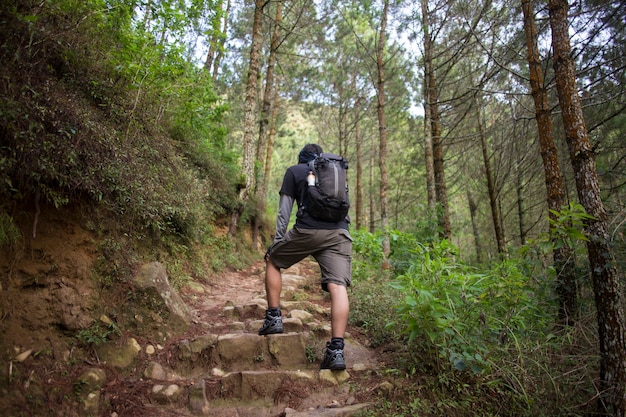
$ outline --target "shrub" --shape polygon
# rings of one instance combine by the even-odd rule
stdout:
[[[419,337],[430,341],[437,350],[437,360],[447,361],[456,369],[461,371],[469,369],[479,373],[488,365],[487,356],[493,347],[507,341],[509,336],[544,330],[554,309],[546,308],[546,297],[544,290],[523,273],[518,260],[505,260],[484,271],[462,264],[453,258],[456,248],[445,241],[430,246],[421,246],[413,252],[416,256],[405,273],[397,276],[390,284],[403,295],[397,306],[398,319],[410,341]]]

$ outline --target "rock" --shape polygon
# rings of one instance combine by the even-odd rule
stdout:
[[[141,348],[137,341],[133,338],[128,338],[121,341],[108,342],[98,346],[95,349],[100,359],[110,365],[117,368],[125,368],[131,365],[141,350]]]
[[[299,412],[290,408],[286,408],[284,412],[284,417],[348,417],[360,415],[361,411],[372,406],[373,404],[365,403],[363,404],[357,404],[336,408],[325,408],[323,407]]]
[[[151,296],[156,297],[162,301],[173,318],[187,326],[190,325],[192,317],[190,309],[182,300],[178,293],[170,286],[165,268],[160,262],[152,262],[142,266],[138,274],[132,280],[135,287],[139,290]]]
[[[269,351],[279,366],[295,366],[306,363],[306,354],[305,341],[302,333],[291,333],[289,334],[280,334],[267,338]]]
[[[302,276],[293,274],[289,274],[283,273],[282,276],[282,280],[283,286],[301,287],[302,286],[306,283],[306,278]]]
[[[312,321],[313,321],[314,317],[312,314],[304,310],[292,310],[287,317],[299,319],[302,323],[308,323]]]
[[[311,372],[297,371],[243,371],[239,372],[232,372],[226,375],[222,379],[222,386],[224,395],[248,401],[259,399],[272,399],[278,389],[286,383],[297,383],[299,382],[310,383],[315,381],[315,377]]]
[[[192,353],[201,353],[208,349],[213,348],[216,344],[218,340],[218,336],[211,334],[203,335],[196,338],[191,341],[190,345],[190,349]]]
[[[251,300],[250,303],[259,305],[260,306],[264,309],[267,309],[267,302],[265,299],[261,298],[255,298]]]
[[[368,369],[368,368],[365,364],[361,363],[357,363],[353,365],[352,368],[355,371],[364,371]]]
[[[341,405],[337,400],[333,400],[331,403],[326,405],[326,408],[340,408],[341,406]]]
[[[171,384],[167,386],[161,385],[154,385],[152,391],[153,395],[157,402],[164,404],[171,403],[175,402],[182,397],[184,391],[181,387],[176,384]]]
[[[393,384],[387,381],[384,381],[376,386],[375,391],[383,395],[390,395],[393,391],[394,387]]]
[[[228,305],[223,308],[222,313],[225,317],[230,318],[234,318],[235,316],[235,307],[231,305]]]
[[[329,383],[333,385],[338,385],[346,381],[350,378],[350,374],[346,370],[338,371],[333,371],[325,369],[319,371],[320,381]]]
[[[257,317],[264,317],[267,306],[267,302],[264,302],[264,300],[254,300],[246,304],[235,307],[236,315],[241,319]]]
[[[330,308],[322,306],[318,304],[308,301],[284,301],[280,303],[282,304],[283,310],[291,311],[297,309],[303,310],[322,316],[330,316]]]
[[[105,384],[106,380],[106,373],[103,369],[99,368],[88,368],[80,375],[78,379],[78,383],[89,391],[93,391],[101,388]]]
[[[206,292],[205,287],[200,284],[196,282],[192,281],[188,281],[186,285],[194,292],[198,293],[203,294]]]
[[[325,323],[324,324],[316,322],[311,322],[313,323],[309,323],[308,327],[316,336],[317,337],[321,339],[330,339],[332,332],[331,327],[329,324]]]
[[[83,400],[83,409],[86,415],[96,415],[99,409],[100,391],[95,391],[97,392],[92,392],[87,395]]]
[[[206,384],[204,379],[199,379],[190,386],[189,391],[189,409],[194,413],[207,414],[209,411],[209,404],[206,395]]]
[[[239,333],[243,333],[245,330],[245,323],[241,322],[232,322],[228,327],[231,333],[232,332]]]
[[[173,370],[169,368],[164,366],[157,362],[150,362],[144,371],[144,378],[162,381],[172,381],[179,380],[180,376],[176,374]]]
[[[244,369],[252,364],[256,362],[260,362],[262,358],[268,358],[269,354],[264,338],[260,336],[252,334],[228,334],[219,337],[217,342],[216,351],[222,363],[230,369]]]
[[[99,409],[100,393],[100,388],[106,383],[106,374],[104,370],[99,368],[89,368],[80,375],[75,385],[75,390],[82,402],[85,415],[96,415]]]

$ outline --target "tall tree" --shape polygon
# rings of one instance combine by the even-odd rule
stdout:
[[[212,40],[212,45],[215,44],[214,49],[214,59],[212,59],[212,76],[214,83],[217,78],[220,66],[224,51],[224,46],[227,32],[231,6],[231,0],[227,0],[227,4],[225,12],[222,14],[222,19],[223,25],[221,31],[221,35],[216,39]],[[220,2],[220,11],[223,6],[222,2]]]
[[[534,101],[540,148],[543,163],[549,213],[551,219],[550,228],[554,228],[558,211],[565,205],[565,193],[557,151],[554,141],[553,127],[547,91],[545,85],[538,45],[537,32],[532,4],[532,0],[522,0],[525,33],[528,53],[527,54],[530,73],[530,80],[531,90]],[[566,242],[554,242],[553,262],[557,275],[557,293],[560,301],[559,316],[562,321],[567,324],[574,315],[577,308],[577,294],[573,262],[569,247]]]
[[[256,0],[255,5],[254,18],[252,32],[252,42],[250,53],[248,74],[246,86],[244,108],[244,130],[243,143],[242,176],[239,195],[240,205],[232,212],[229,234],[235,235],[237,228],[239,219],[255,187],[255,171],[254,167],[257,145],[256,112],[257,84],[260,61],[260,53],[262,41],[262,33],[263,9],[267,3],[266,0]]]
[[[495,184],[494,175],[492,171],[491,163],[484,125],[482,112],[483,106],[479,97],[475,97],[475,106],[477,113],[478,134],[480,139],[483,161],[484,173],[485,173],[492,217],[498,250],[498,254],[504,254],[506,249],[502,221],[501,210],[499,204],[498,191]]]
[[[213,67],[216,55],[220,45],[220,40],[225,32],[221,31],[222,27],[223,13],[223,0],[218,0],[216,4],[216,12],[210,23],[210,28],[206,31],[209,38],[209,47],[204,64],[205,70],[210,72],[213,71]]]
[[[277,93],[275,87],[275,76],[274,76],[278,50],[280,44],[279,31],[282,19],[282,0],[277,0],[276,5],[275,19],[272,23],[273,27],[269,56],[266,72],[265,85],[260,116],[258,144],[256,152],[256,159],[259,163],[255,194],[257,205],[257,209],[253,218],[253,244],[255,248],[258,247],[258,241],[261,218],[262,213],[266,211],[267,180],[264,168],[268,162],[267,158],[268,136],[274,98]]]
[[[356,160],[356,180],[355,219],[356,230],[362,229],[363,225],[363,164],[362,137],[360,127],[360,118],[357,118],[354,129],[355,142],[356,152],[355,150]],[[355,103],[355,110],[358,115],[360,112],[362,100],[361,97],[358,97]]]
[[[384,55],[386,39],[386,30],[389,5],[389,0],[384,0],[383,8],[378,39],[376,59],[377,75],[376,91],[377,93],[377,109],[379,129],[379,153],[380,187],[381,221],[384,235],[383,240],[383,252],[385,259],[386,266],[390,252],[388,206],[388,198],[387,194],[388,182],[388,176],[386,159],[387,153],[387,130],[385,122],[385,62]]]
[[[435,32],[442,33],[442,27],[436,29],[431,26],[431,16],[427,6],[427,0],[422,0],[421,5],[422,9],[423,31],[427,31],[430,36],[424,38],[425,46],[425,61],[424,82],[426,89],[424,93],[429,122],[425,129],[425,141],[430,140],[431,146],[425,144],[427,170],[430,170],[430,157],[429,153],[432,145],[432,177],[426,180],[434,180],[434,186],[427,183],[427,189],[430,185],[430,194],[434,189],[437,206],[437,214],[440,237],[448,239],[451,237],[451,225],[449,212],[448,193],[445,172],[444,156],[443,127],[441,121],[440,99],[436,64],[433,56],[436,52]],[[450,7],[447,5],[438,5],[440,10]],[[449,72],[442,64],[441,73]],[[439,17],[439,21],[442,26],[445,19]]]
[[[614,263],[610,247],[610,237],[606,222],[606,212],[601,198],[594,155],[588,136],[576,83],[575,65],[572,56],[569,35],[568,13],[569,5],[567,0],[549,0],[550,23],[552,35],[553,59],[557,90],[569,153],[574,173],[578,197],[586,212],[593,217],[585,226],[589,237],[587,244],[590,271],[596,304],[601,358],[600,375],[602,396],[599,405],[601,413],[622,417],[626,416],[626,324],[624,314],[624,303],[619,275]]]
[[[424,97],[424,124],[423,128],[424,132],[424,150],[426,177],[427,199],[427,206],[429,210],[429,215],[435,215],[437,202],[436,193],[433,154],[433,150],[431,130],[431,126],[430,85],[429,81],[432,75],[433,70],[432,55],[432,42],[430,30],[430,23],[428,7],[428,0],[421,0],[423,41],[424,45],[424,75],[423,79]]]

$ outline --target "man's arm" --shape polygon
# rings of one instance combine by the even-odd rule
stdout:
[[[274,239],[274,242],[276,242],[283,239],[287,231],[288,226],[294,201],[294,198],[284,194],[280,194],[279,206],[278,211],[276,222],[276,231]]]

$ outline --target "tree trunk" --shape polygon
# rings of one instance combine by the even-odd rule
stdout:
[[[217,51],[219,48],[219,43],[221,27],[221,19],[223,4],[223,0],[218,0],[215,5],[215,9],[217,14],[217,18],[212,21],[210,32],[209,43],[209,49],[204,64],[204,69],[209,72],[213,70],[213,65]]]
[[[442,131],[438,101],[435,73],[431,71],[429,79],[429,104],[431,120],[431,130],[433,154],[433,163],[437,201],[439,205],[438,210],[439,216],[440,236],[445,239],[451,239],[451,227],[449,213],[446,178],[445,178],[443,149],[442,138]]]
[[[471,218],[472,228],[474,239],[476,251],[476,259],[477,263],[482,263],[482,247],[479,230],[476,218],[477,206],[471,195],[470,191],[467,191],[467,196]]]
[[[547,193],[547,202],[550,218],[555,221],[557,217],[555,213],[561,210],[565,204],[565,191],[556,147],[554,141],[553,127],[547,93],[544,83],[544,79],[538,47],[537,32],[531,0],[522,0],[522,7],[524,15],[524,24],[526,36],[532,95],[534,100],[540,147]],[[556,283],[556,291],[559,298],[559,320],[568,325],[576,315],[578,299],[576,281],[573,262],[570,249],[565,242],[558,244],[554,242],[556,248],[553,253],[554,266],[557,274]]]
[[[272,163],[273,147],[276,134],[276,123],[278,111],[279,99],[279,95],[274,93],[270,123],[265,159],[264,168],[264,172],[263,181],[261,186],[262,190],[260,191],[265,198],[265,200],[267,196],[268,182],[269,181]],[[264,236],[260,236],[261,238]]]
[[[266,194],[267,190],[265,172],[264,166],[267,160],[266,153],[268,137],[268,133],[275,92],[274,70],[277,59],[277,52],[279,45],[279,30],[282,17],[282,0],[276,1],[276,11],[273,31],[271,40],[270,55],[268,61],[262,107],[260,116],[258,144],[256,155],[256,160],[262,163],[257,168],[256,176],[257,180],[255,194],[257,204],[257,208],[252,220],[253,224],[253,234],[252,232],[253,246],[256,250],[259,246],[259,231],[263,213],[265,213],[267,205],[267,198]]]
[[[374,194],[374,190],[375,180],[374,175],[375,157],[374,152],[370,152],[370,156],[369,183],[369,219],[368,225],[370,233],[374,233],[376,230],[375,224],[376,210]]]
[[[216,42],[215,53],[215,57],[213,61],[212,78],[214,83],[216,81],[222,57],[223,57],[224,46],[226,38],[226,34],[228,29],[228,21],[230,12],[231,4],[231,0],[228,0],[227,3],[226,10],[222,18],[223,24],[221,31],[221,36]]]
[[[549,0],[550,23],[552,32],[553,58],[557,90],[569,153],[575,177],[578,198],[588,214],[595,217],[585,225],[588,236],[587,246],[598,321],[600,352],[600,391],[602,395],[599,403],[600,413],[622,417],[626,416],[626,349],[624,307],[619,275],[610,250],[610,238],[606,222],[606,213],[600,194],[594,155],[588,137],[576,84],[575,67],[572,57],[568,29],[568,4],[566,0]]]
[[[492,171],[486,137],[483,124],[481,111],[482,105],[481,101],[475,97],[475,106],[477,110],[478,128],[482,151],[483,161],[492,216],[492,221],[494,228],[498,251],[500,255],[504,254],[506,249],[505,244],[504,231],[503,233],[501,214],[498,198],[498,193]]]
[[[259,65],[259,58],[262,39],[261,32],[263,13],[263,8],[266,4],[266,0],[256,0],[250,53],[249,68],[246,87],[244,109],[244,125],[243,148],[242,171],[242,183],[240,184],[239,199],[239,205],[232,213],[229,232],[233,237],[236,233],[239,219],[249,199],[251,193],[255,187],[255,177],[254,166],[257,147],[256,112],[257,84]]]
[[[379,165],[381,178],[380,189],[381,215],[382,230],[384,235],[382,245],[384,257],[384,266],[389,267],[388,260],[390,253],[388,206],[387,196],[388,182],[388,175],[386,163],[387,145],[387,140],[385,120],[385,84],[384,61],[384,53],[386,38],[386,29],[389,1],[385,0],[381,19],[381,23],[377,48],[377,108],[379,127]]]
[[[526,231],[524,201],[524,173],[521,167],[522,165],[523,159],[520,154],[520,150],[516,150],[516,157],[517,157],[515,169],[516,171],[516,188],[518,215],[518,225],[519,229],[520,245],[524,245],[527,239],[526,236],[527,235]]]
[[[363,225],[363,171],[362,148],[360,129],[360,117],[357,117],[355,123],[355,129],[354,127],[355,134],[356,156],[356,189],[355,214],[356,220],[355,222],[357,230],[361,229]],[[356,114],[359,115],[360,111],[361,99],[356,99]]]
[[[431,120],[429,80],[433,71],[432,66],[432,41],[430,37],[429,16],[427,5],[427,0],[421,0],[422,20],[422,25],[424,41],[424,77],[423,81],[424,89],[424,148],[427,195],[427,205],[430,216],[436,215],[436,202],[437,204],[435,182],[431,128]]]

